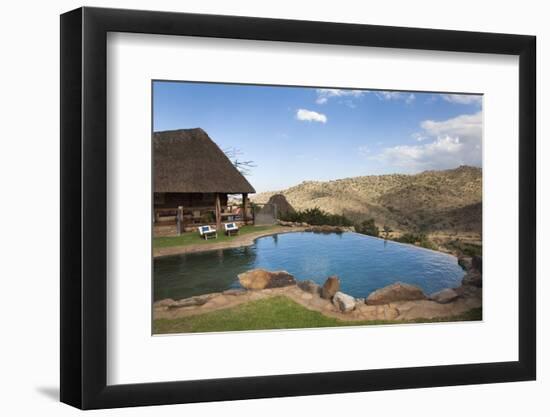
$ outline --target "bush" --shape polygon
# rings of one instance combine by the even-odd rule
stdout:
[[[421,234],[411,233],[406,233],[399,237],[394,239],[395,241],[403,243],[414,244],[425,248],[432,249],[437,249],[437,247],[429,240],[425,234],[419,233]]]
[[[359,233],[372,236],[378,237],[379,235],[379,228],[375,225],[375,221],[371,218],[366,220],[355,226],[356,231]]]
[[[306,223],[313,225],[347,226],[352,226],[353,224],[349,219],[342,215],[330,214],[316,207],[311,209],[307,209],[302,211],[297,211],[293,213],[286,213],[280,216],[280,220],[293,222]]]

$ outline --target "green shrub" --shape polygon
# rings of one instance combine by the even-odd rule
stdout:
[[[425,248],[432,249],[437,249],[436,245],[435,245],[429,240],[425,234],[421,233],[406,233],[401,236],[394,239],[395,241],[403,243],[414,244]]]
[[[363,234],[378,237],[379,235],[379,229],[375,224],[375,222],[373,218],[365,220],[359,224],[355,225],[355,228],[357,232]]]
[[[354,224],[349,219],[342,215],[332,214],[324,211],[317,207],[311,209],[307,209],[302,211],[296,211],[292,213],[286,213],[280,216],[280,220],[287,221],[305,223],[312,225],[348,226],[352,226]]]

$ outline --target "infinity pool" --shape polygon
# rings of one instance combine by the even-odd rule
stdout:
[[[370,292],[398,281],[419,285],[427,295],[445,288],[458,286],[464,274],[455,257],[442,253],[353,233],[323,234],[301,232],[282,234],[259,238],[252,246],[165,257],[154,259],[154,299],[172,298],[177,299],[239,287],[237,274],[255,268],[264,268],[268,270],[286,270],[300,280],[310,279],[322,285],[327,277],[334,274],[340,277],[342,291],[355,297],[366,297]]]

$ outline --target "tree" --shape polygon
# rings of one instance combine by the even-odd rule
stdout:
[[[386,240],[387,238],[388,240],[389,233],[393,232],[393,231],[389,226],[385,225],[383,227],[383,232]]]
[[[255,161],[249,160],[240,160],[237,158],[243,154],[243,153],[240,149],[232,147],[233,148],[227,148],[223,150],[225,154],[231,161],[235,167],[241,174],[246,175],[251,175],[251,169],[257,167],[254,162]]]

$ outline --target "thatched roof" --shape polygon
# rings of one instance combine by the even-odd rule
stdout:
[[[212,140],[205,131],[199,128],[157,132],[153,134],[154,172],[154,192],[208,193],[255,193],[254,189],[246,179],[234,166],[224,153]]]

